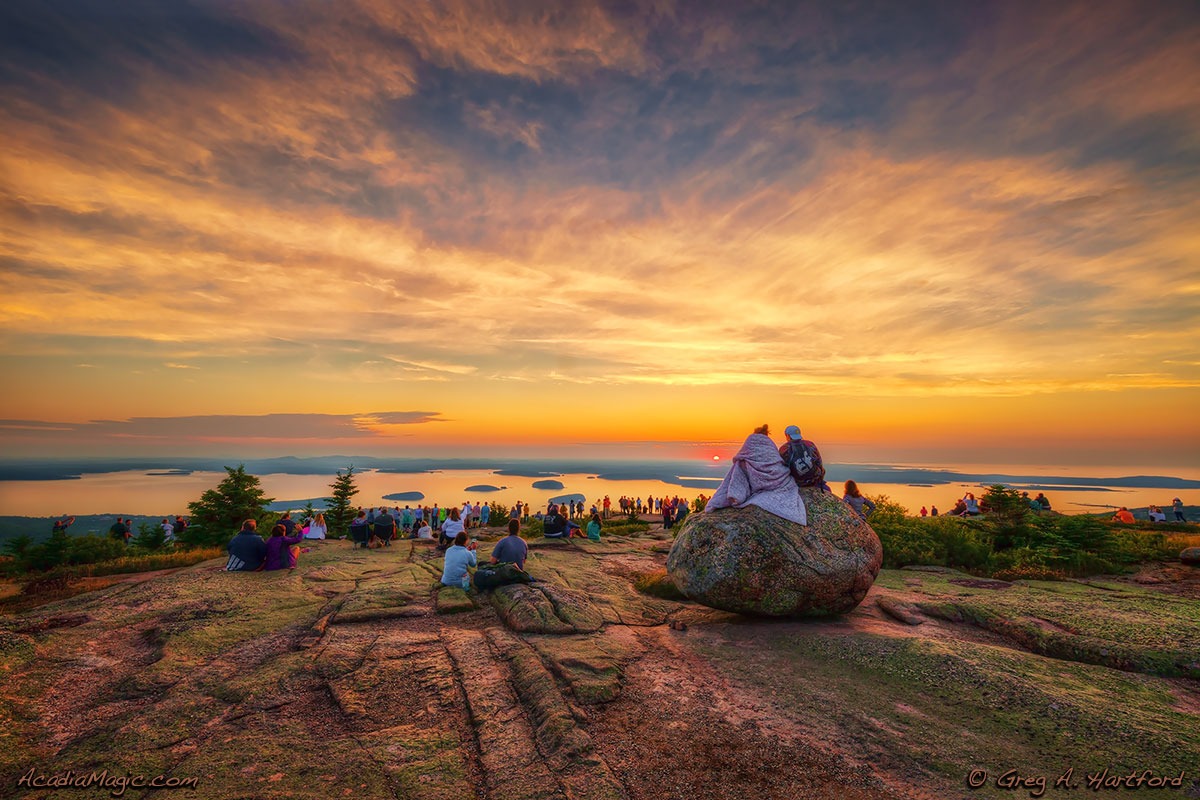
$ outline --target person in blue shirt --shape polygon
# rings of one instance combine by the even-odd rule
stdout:
[[[470,576],[467,568],[477,566],[476,548],[478,543],[472,542],[467,545],[468,537],[466,531],[459,531],[455,537],[454,542],[446,551],[444,562],[444,567],[441,583],[446,586],[455,586],[466,590],[470,588]]]
[[[515,563],[520,569],[524,569],[525,562],[528,554],[528,544],[519,536],[520,524],[519,519],[511,519],[508,524],[508,535],[500,540],[493,548],[490,559],[493,564],[503,562]]]

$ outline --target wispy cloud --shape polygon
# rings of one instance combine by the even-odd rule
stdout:
[[[385,383],[425,390],[475,383],[529,388],[534,403],[543,381],[654,392],[665,386],[779,387],[802,392],[1001,396],[1199,386],[1200,210],[1200,22],[1186,5],[1125,3],[911,7],[869,2],[850,13],[825,3],[602,5],[366,2],[177,6],[136,4],[66,15],[43,3],[13,2],[0,11],[0,119],[7,136],[0,162],[0,345],[13,356],[133,365],[229,376],[285,363],[342,390]]]
[[[194,441],[281,440],[327,440],[373,438],[381,436],[381,426],[416,425],[439,421],[439,412],[412,411],[402,412],[391,411],[348,415],[317,414],[213,415],[169,417],[139,417],[123,420],[96,420],[84,423],[62,423],[34,420],[0,420],[0,429],[15,435],[62,434],[93,442],[101,440],[142,439],[186,444]]]

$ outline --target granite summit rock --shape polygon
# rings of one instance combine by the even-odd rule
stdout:
[[[672,547],[667,560],[667,571],[680,590],[691,599],[714,608],[745,614],[786,617],[820,616],[848,612],[862,601],[882,566],[882,546],[874,530],[842,500],[830,494],[811,489],[801,489],[810,524],[802,526],[773,515],[757,507],[731,508],[688,516]]]

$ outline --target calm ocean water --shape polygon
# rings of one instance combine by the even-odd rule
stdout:
[[[415,500],[383,500],[384,494],[422,492],[424,505],[496,500],[509,506],[518,500],[542,507],[554,496],[581,493],[589,504],[607,495],[615,501],[622,495],[641,498],[679,495],[691,499],[701,493],[712,495],[712,489],[687,488],[657,480],[610,480],[584,474],[565,474],[552,478],[564,484],[562,489],[534,489],[535,478],[498,475],[488,470],[450,470],[427,473],[403,474],[368,471],[356,476],[360,492],[354,500],[362,506],[417,504]],[[224,473],[148,474],[144,470],[85,475],[78,480],[0,481],[0,515],[42,516],[103,513],[161,515],[187,513],[187,504],[224,479]],[[1159,487],[1075,487],[1029,482],[1031,494],[1044,490],[1056,510],[1074,514],[1098,511],[1123,505],[1133,508],[1153,503],[1167,507],[1177,495],[1188,504],[1200,504],[1200,489]],[[865,481],[851,464],[831,466],[828,481],[839,496],[845,479],[854,478],[869,497],[885,495],[907,507],[912,514],[925,505],[947,510],[968,490],[980,495],[984,487],[977,481],[955,481],[932,486]],[[332,476],[270,474],[259,476],[265,493],[279,501],[299,501],[327,496]],[[1033,476],[1074,475],[1098,479],[1149,473],[1145,470],[1053,467],[1024,465],[972,467],[963,472]],[[723,470],[696,470],[701,476],[724,475]],[[1176,469],[1167,473],[1181,478],[1200,479],[1200,474],[1183,475]],[[497,487],[496,491],[467,490],[480,484]],[[869,475],[878,474],[865,466],[857,471]]]

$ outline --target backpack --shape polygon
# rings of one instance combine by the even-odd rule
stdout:
[[[497,564],[488,564],[480,565],[476,570],[474,576],[474,582],[476,589],[482,591],[513,583],[530,583],[532,579],[530,575],[519,568],[516,564],[508,562],[502,562]]]
[[[792,441],[788,445],[788,456],[786,463],[798,485],[805,485],[813,482],[811,479],[815,477],[816,465],[816,456],[813,450],[805,441]]]

